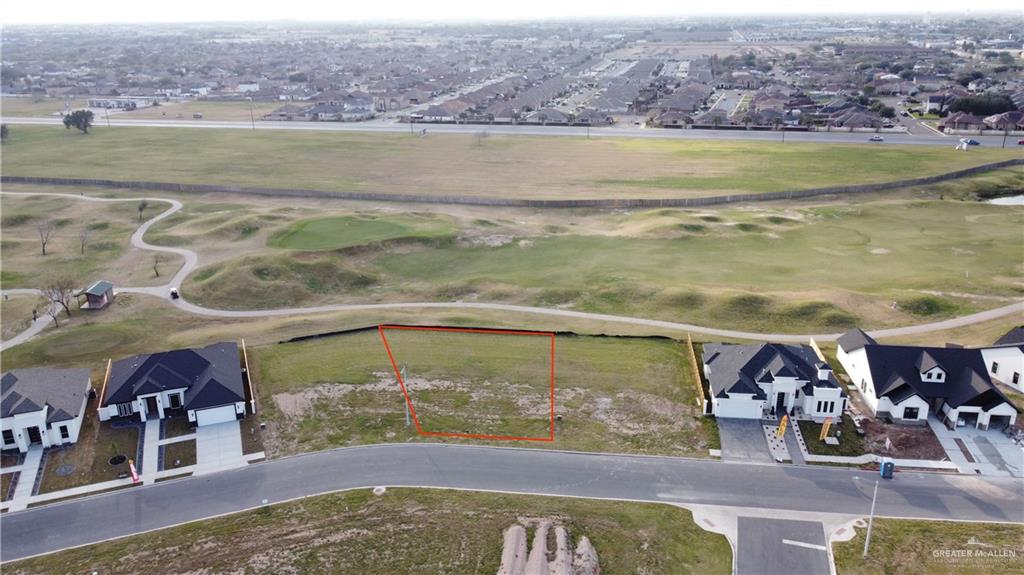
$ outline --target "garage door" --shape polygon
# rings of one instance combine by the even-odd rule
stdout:
[[[196,411],[197,425],[201,426],[232,421],[236,420],[234,404],[214,408],[204,409]]]

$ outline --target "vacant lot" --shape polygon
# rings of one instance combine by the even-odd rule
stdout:
[[[67,551],[5,565],[8,574],[99,571],[133,574],[201,572],[320,573],[358,573],[367,575],[496,573],[500,562],[503,529],[520,522],[530,525],[544,517],[568,528],[573,537],[588,536],[598,552],[602,573],[657,573],[723,575],[731,572],[731,548],[724,537],[701,530],[687,510],[665,505],[410,489],[391,489],[381,497],[364,490],[312,498]]]
[[[528,445],[577,450],[707,456],[713,432],[701,418],[694,399],[693,371],[681,344],[667,340],[559,336],[556,342],[556,416],[555,442]],[[264,445],[270,457],[347,445],[401,441],[439,440],[418,436],[414,427],[405,427],[405,401],[378,333],[374,331],[254,348],[250,356],[267,428]],[[387,332],[397,362],[405,366],[411,383],[414,407],[426,430],[523,436],[546,435],[549,423],[548,360],[549,340],[522,336],[481,336],[461,334],[448,338],[419,337],[420,331],[393,336]]]
[[[5,194],[0,199],[0,208],[3,214],[0,236],[0,253],[3,259],[2,283],[4,288],[39,287],[47,276],[66,274],[75,279],[83,288],[100,279],[111,280],[116,287],[127,285],[142,286],[162,283],[180,267],[181,259],[171,255],[162,255],[158,267],[161,277],[156,277],[153,267],[155,262],[154,253],[133,249],[130,244],[130,237],[139,224],[138,202],[101,203],[53,196],[22,196]],[[166,209],[167,203],[153,202],[143,211],[142,218],[149,218]],[[47,255],[42,255],[40,233],[50,227]],[[9,191],[32,191],[25,187],[15,187]],[[59,190],[74,194],[76,189]]]
[[[251,109],[249,101],[226,101],[222,102],[208,101],[189,101],[185,102],[162,103],[158,106],[147,107],[111,115],[112,118],[131,120],[150,120],[154,119],[167,120],[182,119],[193,120],[193,114],[199,113],[203,115],[202,120],[209,121],[249,121],[253,116],[258,123],[264,115],[283,105],[283,102],[253,102]]]
[[[81,99],[66,100],[61,98],[37,97],[3,97],[0,101],[0,115],[7,117],[24,116],[54,116],[69,109],[73,110],[85,107],[88,101]],[[21,127],[10,126],[12,136],[17,135]]]
[[[330,190],[524,198],[681,197],[799,189],[831,185],[887,181],[941,172],[1020,155],[1015,150],[981,149],[965,155],[950,148],[811,144],[795,143],[671,141],[496,136],[481,140],[471,135],[433,135],[422,137],[394,134],[139,128],[99,129],[87,136],[57,127],[18,126],[18,135],[4,149],[3,170],[6,174],[225,184]]]
[[[865,530],[861,528],[850,542],[834,543],[833,548],[837,572],[841,575],[874,575],[880,573],[895,575],[917,575],[925,572],[931,575],[1006,575],[1024,573],[1024,526],[992,523],[965,523],[884,519],[875,519],[873,528],[869,558],[862,558]]]

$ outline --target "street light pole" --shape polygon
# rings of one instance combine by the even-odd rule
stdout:
[[[250,96],[248,98],[250,105],[250,114],[252,129],[255,130],[254,111],[253,106],[254,106],[253,102],[253,98]]]
[[[867,557],[873,524],[873,518],[875,510],[879,480],[876,479],[869,518],[869,520],[862,557],[866,558]]]

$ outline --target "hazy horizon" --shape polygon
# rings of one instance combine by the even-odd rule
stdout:
[[[850,4],[825,4],[811,0],[796,0],[779,9],[765,9],[764,4],[741,0],[724,7],[717,5],[689,7],[681,12],[676,2],[655,1],[643,6],[623,7],[623,3],[612,0],[568,0],[558,3],[525,0],[512,7],[495,4],[482,6],[467,0],[450,0],[429,4],[403,0],[384,6],[371,4],[347,5],[330,4],[304,10],[318,14],[316,18],[298,17],[285,13],[278,7],[254,5],[236,0],[216,3],[183,0],[171,6],[158,4],[135,4],[129,11],[83,10],[80,4],[65,0],[56,0],[45,4],[21,3],[9,5],[0,19],[1,25],[253,23],[293,22],[298,23],[484,23],[659,18],[717,17],[826,16],[971,15],[1014,14],[1024,17],[1024,11],[1015,3],[1004,0],[978,0],[966,11],[961,2],[938,0],[929,4],[929,9],[915,9],[879,0],[866,0],[851,8]]]

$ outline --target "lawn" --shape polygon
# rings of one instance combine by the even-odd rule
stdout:
[[[832,446],[819,439],[822,425],[811,421],[802,420],[798,422],[808,450],[811,454],[833,456],[848,456],[855,457],[865,453],[863,438],[857,434],[852,418],[846,415],[841,418],[840,424],[831,426],[829,435],[835,437],[838,431],[840,438],[840,445]]]
[[[127,462],[117,465],[111,465],[108,460],[115,455],[124,455],[129,459],[136,459],[139,440],[139,430],[136,426],[116,428],[109,422],[99,422],[94,399],[87,406],[78,440],[75,444],[47,452],[39,493],[44,493],[116,479],[119,473],[130,471]],[[65,476],[58,475],[57,471],[63,465],[74,465],[72,473]]]
[[[154,277],[154,253],[133,249],[130,244],[130,237],[139,224],[138,202],[99,203],[51,196],[15,196],[6,194],[0,197],[0,208],[3,212],[0,251],[4,262],[2,279],[4,288],[40,287],[42,281],[51,275],[68,274],[84,287],[99,279],[112,280],[116,286],[129,285],[139,286],[162,283],[181,266],[181,258],[164,254],[160,265],[161,277]],[[53,227],[44,257],[41,253],[39,226],[49,222]],[[167,205],[161,202],[153,202],[143,213],[144,219],[166,210]],[[74,194],[79,191],[71,188],[59,191]],[[16,191],[25,191],[26,187],[17,187]],[[85,240],[84,250],[81,241],[84,234]]]
[[[482,141],[471,135],[433,134],[425,138],[396,134],[143,128],[99,128],[85,136],[58,127],[18,126],[16,137],[5,147],[2,162],[4,174],[196,183],[368,192],[520,198],[683,197],[801,189],[839,184],[879,182],[939,173],[1020,155],[1017,151],[983,148],[966,155],[948,147],[847,145],[796,143],[677,141],[640,139],[494,136]]]
[[[36,310],[40,316],[45,315],[46,305],[46,299],[40,296],[28,295],[5,295],[0,302],[0,318],[2,318],[2,325],[0,325],[0,339],[8,339],[28,328],[33,321],[32,311]]]
[[[13,479],[14,473],[3,473],[0,477],[0,501],[6,501],[9,497],[9,492]]]
[[[197,457],[196,452],[196,440],[185,440],[163,445],[163,465],[162,469],[166,470],[195,465]],[[181,464],[175,465],[176,460]]]
[[[198,100],[192,101],[162,103],[158,106],[145,107],[130,111],[111,114],[111,118],[122,120],[143,120],[162,119],[171,120],[180,119],[193,120],[193,114],[200,112],[203,116],[202,121],[250,121],[253,116],[257,122],[261,121],[262,116],[282,106],[283,102],[252,102],[251,110],[249,101],[213,101]]]
[[[667,340],[559,336],[556,341],[556,425],[554,442],[519,442],[515,445],[577,450],[667,454],[705,457],[715,441],[713,427],[703,424],[696,405],[692,368],[681,344]],[[439,439],[418,436],[414,428],[405,426],[405,403],[378,333],[374,330],[307,341],[250,348],[250,358],[267,428],[263,438],[270,457],[347,445]],[[396,362],[405,366],[414,409],[426,431],[546,437],[549,425],[549,339],[541,337],[453,334],[438,339],[428,332],[393,333],[387,333]]]
[[[548,518],[568,529],[572,538],[589,537],[597,552],[602,573],[657,573],[723,575],[731,572],[731,549],[725,537],[701,530],[687,510],[666,505],[434,490],[390,489],[381,497],[364,490],[316,497],[7,564],[4,571],[10,575],[57,572],[113,572],[131,574],[178,572],[253,572],[358,573],[367,575],[496,573],[500,562],[503,530],[519,522]]]
[[[992,523],[966,523],[885,519],[874,519],[869,558],[862,558],[865,529],[858,529],[857,534],[851,541],[833,543],[833,551],[838,575],[914,575],[925,573],[932,575],[1005,575],[1024,573],[1024,526]]]

